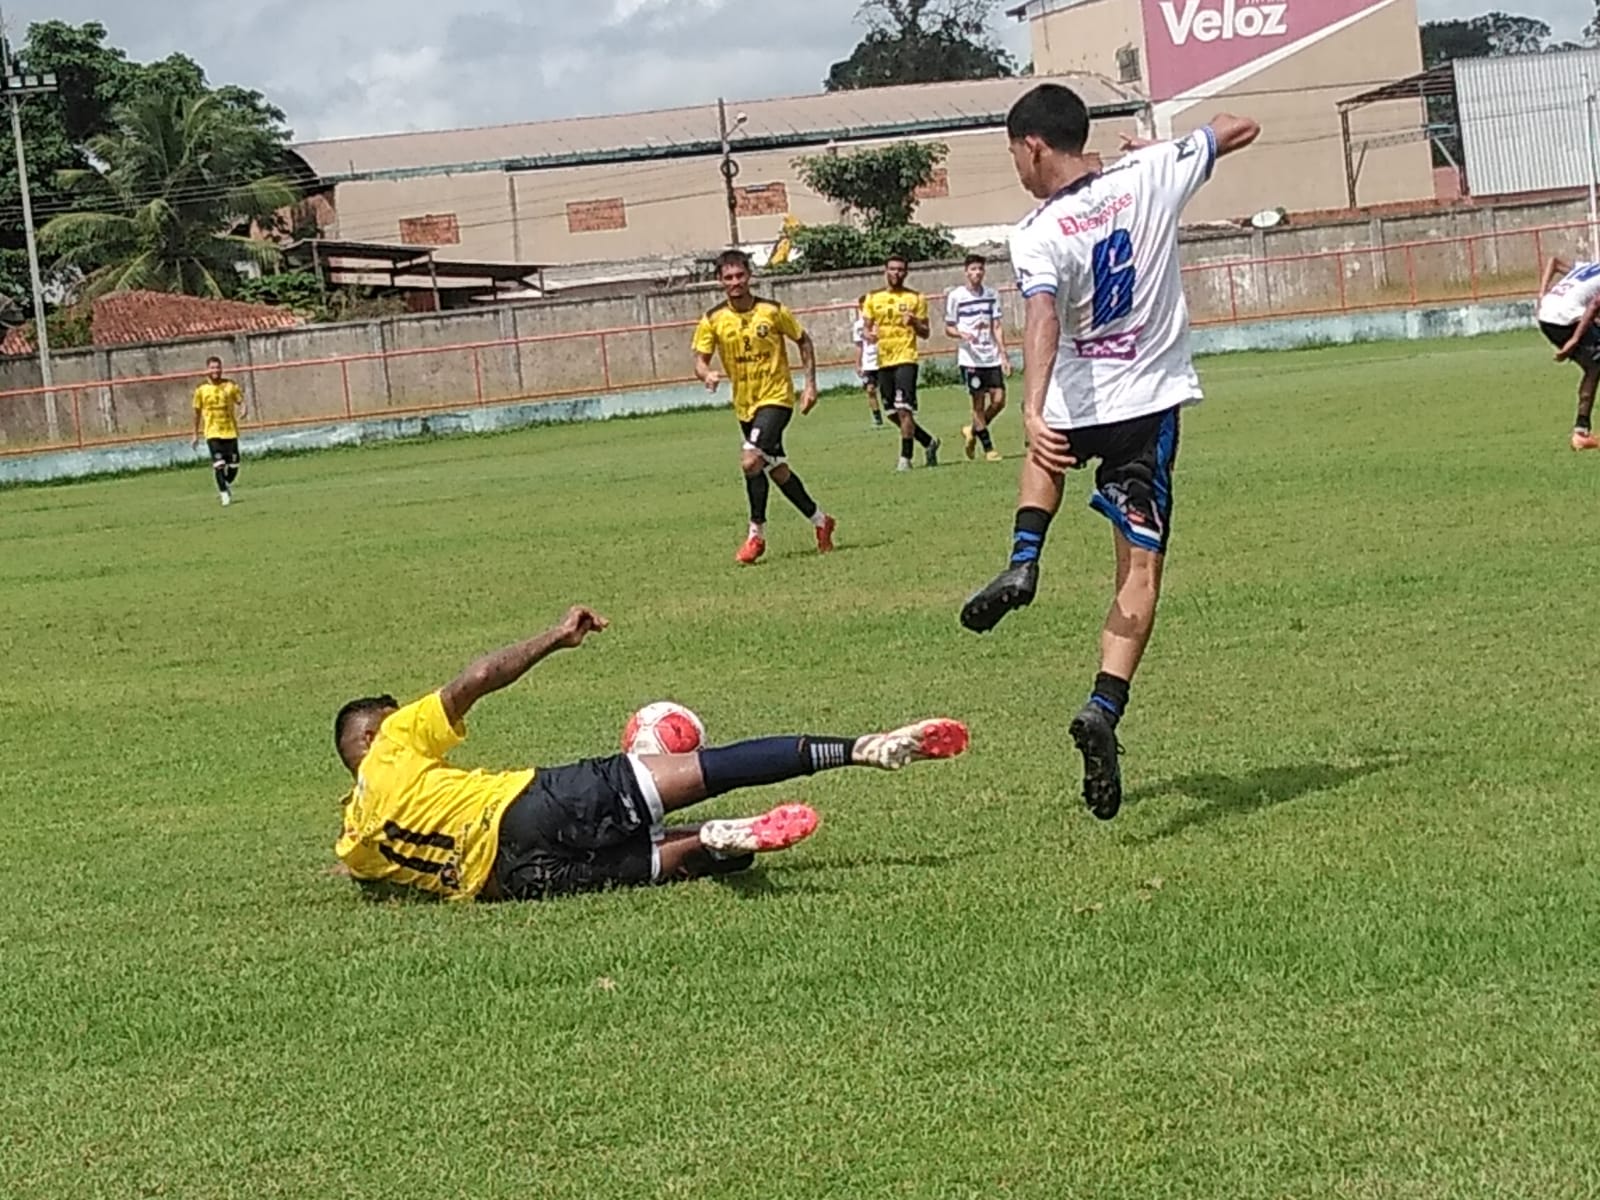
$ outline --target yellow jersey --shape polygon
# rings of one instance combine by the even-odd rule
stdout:
[[[465,739],[465,728],[449,723],[438,691],[388,715],[358,769],[355,787],[345,806],[342,830],[335,847],[337,856],[358,879],[409,885],[451,900],[473,900],[489,880],[498,847],[500,821],[504,811],[534,778],[535,771],[491,772],[455,768],[443,760],[446,753]]]
[[[739,312],[726,302],[707,312],[697,326],[692,347],[697,354],[718,354],[733,389],[733,406],[738,420],[749,421],[757,408],[767,406],[794,407],[795,393],[786,340],[800,341],[805,332],[793,314],[781,303],[756,297],[749,311]]]
[[[208,439],[234,439],[238,438],[237,409],[243,402],[243,396],[238,384],[231,380],[224,380],[220,383],[213,383],[208,380],[196,388],[192,405],[196,411],[202,414],[203,436]]]
[[[862,301],[861,311],[864,318],[876,327],[880,369],[918,362],[917,334],[910,325],[911,319],[929,320],[929,310],[926,298],[921,294],[908,289],[892,290],[885,288],[871,293]]]

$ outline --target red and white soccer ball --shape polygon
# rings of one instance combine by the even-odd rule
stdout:
[[[687,707],[670,701],[659,701],[646,705],[631,715],[623,731],[621,742],[624,753],[645,755],[682,754],[697,751],[704,744],[705,730],[701,718]]]

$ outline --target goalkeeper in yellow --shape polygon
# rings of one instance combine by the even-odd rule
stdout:
[[[742,466],[749,503],[750,521],[747,538],[736,554],[736,562],[753,565],[764,553],[769,479],[814,527],[819,553],[832,552],[836,520],[820,508],[787,463],[782,436],[793,415],[796,399],[786,341],[798,344],[806,383],[798,404],[802,415],[809,413],[817,401],[816,355],[813,341],[785,305],[756,296],[751,289],[751,262],[742,251],[728,250],[719,257],[716,270],[727,299],[704,315],[694,334],[695,373],[714,394],[725,376],[732,382],[734,410],[743,434]],[[713,367],[713,356],[720,358],[721,371]]]

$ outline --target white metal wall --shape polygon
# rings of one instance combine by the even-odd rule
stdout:
[[[1588,186],[1592,174],[1586,132],[1586,95],[1600,87],[1600,51],[1594,50],[1455,60],[1455,74],[1468,188],[1477,197]]]

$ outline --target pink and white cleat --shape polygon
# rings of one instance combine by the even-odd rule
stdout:
[[[912,761],[952,758],[965,752],[970,740],[968,728],[961,722],[945,717],[924,720],[886,733],[867,735],[858,740],[854,748],[853,760],[856,764],[873,766],[888,770],[898,770]]]
[[[1574,428],[1571,437],[1571,446],[1574,451],[1580,451],[1600,449],[1600,438],[1596,438],[1590,430]]]
[[[813,835],[821,820],[816,811],[807,805],[792,803],[779,806],[760,816],[738,819],[711,820],[702,825],[699,831],[701,844],[717,855],[735,855],[784,850]]]

